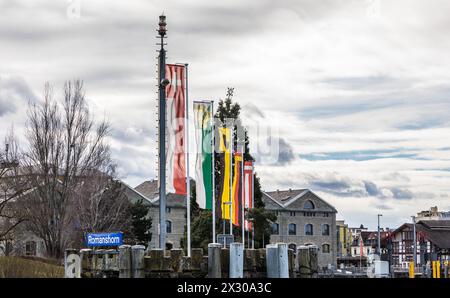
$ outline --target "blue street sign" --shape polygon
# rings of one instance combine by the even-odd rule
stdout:
[[[114,233],[90,233],[86,235],[86,243],[88,247],[109,246],[119,246],[123,244],[123,233],[121,232],[118,232]]]

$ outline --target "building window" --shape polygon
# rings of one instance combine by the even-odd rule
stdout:
[[[168,234],[172,233],[172,222],[169,220],[167,220],[166,223],[166,233]]]
[[[325,212],[323,214],[324,217],[329,217],[329,213]]]
[[[274,235],[278,235],[279,233],[279,224],[277,223],[272,223],[271,227],[272,229],[272,234]]]
[[[166,213],[171,213],[171,207],[166,207]]]
[[[303,215],[306,217],[314,217],[315,215],[315,213],[313,212],[303,212]]]
[[[330,234],[330,226],[327,224],[323,224],[322,227],[322,235],[325,236],[329,236]]]
[[[25,254],[28,256],[36,256],[36,250],[37,246],[35,241],[27,241],[25,245]]]
[[[288,225],[288,235],[296,235],[296,224],[295,224],[292,223]]]
[[[322,252],[325,253],[330,253],[330,245],[328,244],[323,244],[322,247]]]
[[[313,225],[311,224],[306,224],[305,227],[305,235],[313,235]]]
[[[307,200],[304,204],[304,209],[311,210],[309,209],[314,209],[315,207],[312,201],[311,200]]]
[[[290,211],[290,216],[296,216],[296,212],[294,211]]]

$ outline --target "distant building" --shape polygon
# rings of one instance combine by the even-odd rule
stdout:
[[[319,249],[318,261],[321,268],[327,267],[329,264],[336,265],[337,242],[336,241],[336,216],[337,210],[331,205],[308,189],[290,190],[263,192],[263,200],[266,209],[271,210],[277,214],[277,221],[272,224],[272,234],[270,238],[271,243],[283,242],[288,243],[289,247],[295,250],[297,246],[304,245],[316,245]]]
[[[432,207],[428,210],[419,212],[416,217],[416,221],[425,220],[450,220],[450,211],[438,211],[438,206],[433,206],[435,207]]]
[[[351,256],[351,247],[353,240],[352,234],[348,226],[345,222],[344,220],[337,220],[336,223],[336,230],[337,236],[336,234],[337,244],[337,258],[342,257]]]
[[[417,257],[417,264],[421,266],[425,265],[428,261],[437,260],[450,260],[450,220],[422,220],[417,222],[416,223],[416,245],[417,249],[416,253]],[[405,223],[390,234],[392,245],[392,265],[407,268],[409,262],[413,260],[414,252],[414,228],[412,223]]]

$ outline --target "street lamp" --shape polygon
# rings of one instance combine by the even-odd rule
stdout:
[[[378,229],[377,246],[377,252],[380,257],[381,257],[381,247],[380,230],[380,218],[382,215],[383,214],[379,214],[377,215],[378,221]]]

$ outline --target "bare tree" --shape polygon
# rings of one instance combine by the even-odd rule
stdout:
[[[129,212],[131,205],[126,196],[124,190],[124,186],[120,181],[115,178],[115,166],[100,172],[89,173],[86,177],[82,177],[82,189],[77,193],[76,208],[79,220],[79,224],[81,231],[85,234],[90,232],[113,231],[123,231],[130,232],[131,218]]]
[[[26,218],[20,208],[17,208],[16,202],[24,193],[27,189],[28,186],[26,180],[22,176],[20,172],[21,155],[19,152],[19,147],[12,128],[10,132],[5,138],[4,143],[4,147],[0,149],[0,242],[4,242],[3,253],[7,255],[9,252],[9,248],[14,239],[14,232],[17,226],[24,222]]]
[[[107,142],[109,127],[107,121],[101,121],[96,126],[86,102],[82,81],[65,82],[62,103],[53,99],[53,91],[49,84],[45,84],[43,104],[30,103],[28,112],[27,129],[27,137],[29,145],[25,160],[33,188],[32,194],[28,195],[24,208],[28,217],[30,230],[44,240],[48,256],[60,258],[74,235],[74,226],[83,218],[78,218],[79,200],[81,194],[90,200],[103,186],[89,187],[85,186],[91,183],[96,184],[95,180],[86,179],[96,173],[101,173],[111,168],[110,148]]]

